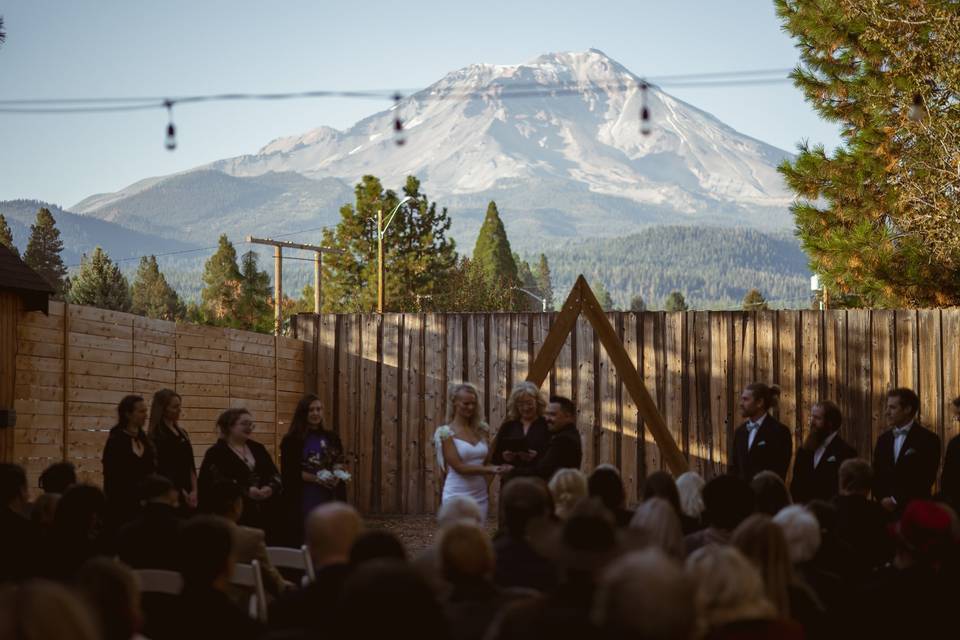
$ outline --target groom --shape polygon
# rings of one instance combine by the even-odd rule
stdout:
[[[580,435],[577,429],[576,423],[577,409],[570,399],[560,396],[552,396],[546,408],[544,415],[549,431],[549,438],[546,450],[533,469],[534,474],[549,482],[556,471],[562,468],[574,468],[579,469],[582,461],[582,447]]]

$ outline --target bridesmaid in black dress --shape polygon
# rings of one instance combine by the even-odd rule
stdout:
[[[179,424],[181,409],[181,396],[171,389],[161,389],[154,394],[150,410],[148,434],[155,447],[157,460],[157,473],[169,479],[180,493],[182,507],[192,510],[197,508],[197,475],[193,448],[188,434]]]
[[[119,527],[136,518],[140,510],[140,491],[143,480],[156,471],[154,447],[143,429],[147,416],[147,406],[142,396],[128,395],[121,400],[117,408],[118,422],[111,430],[103,452],[102,460],[106,503],[106,524],[109,532],[114,533]]]
[[[217,427],[220,433],[219,441],[208,449],[202,462],[198,479],[200,507],[205,511],[210,511],[208,502],[214,484],[221,481],[234,482],[242,488],[244,499],[244,512],[238,523],[266,531],[268,543],[276,539],[279,513],[277,507],[281,487],[280,474],[271,456],[264,446],[250,437],[255,427],[253,417],[247,409],[235,408],[223,412],[217,420]]]
[[[507,418],[498,431],[493,446],[492,465],[508,464],[513,466],[513,470],[503,478],[502,483],[506,484],[511,478],[533,474],[540,457],[544,455],[549,439],[549,432],[543,415],[546,403],[538,387],[531,382],[523,381],[514,388],[508,400],[507,409]]]

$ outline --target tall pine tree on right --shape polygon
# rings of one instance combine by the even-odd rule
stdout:
[[[960,70],[955,53],[960,37],[960,3],[943,0],[881,2],[877,0],[774,0],[785,31],[797,39],[802,62],[791,76],[821,117],[841,126],[842,145],[830,152],[821,145],[800,144],[797,159],[781,163],[780,172],[799,199],[792,208],[802,245],[834,305],[891,307],[898,306],[944,306],[960,304],[960,138]]]

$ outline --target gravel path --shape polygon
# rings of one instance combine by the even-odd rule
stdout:
[[[436,536],[436,521],[434,515],[409,515],[403,516],[369,515],[364,518],[367,528],[385,530],[391,532],[399,538],[406,548],[408,553],[411,557],[433,544]],[[492,536],[494,529],[494,522],[490,521],[487,527]]]

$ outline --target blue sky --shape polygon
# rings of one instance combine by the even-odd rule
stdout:
[[[486,0],[479,3],[445,0],[347,2],[336,0],[265,2],[198,0],[155,2],[128,0],[12,0],[0,8],[6,22],[7,42],[0,50],[0,99],[293,91],[313,89],[373,89],[425,87],[452,70],[475,62],[520,63],[550,51],[600,49],[639,75],[653,77],[673,74],[793,67],[798,59],[792,40],[781,32],[771,0],[573,1]],[[175,109],[179,146],[173,153],[162,147],[167,115],[161,111],[88,115],[0,115],[0,198],[35,198],[69,206],[94,193],[116,190],[142,178],[183,170],[213,160],[255,151],[271,139],[327,124],[341,129],[389,104],[375,101],[308,100],[304,101],[186,105]],[[837,128],[820,120],[793,85],[666,90],[717,117],[742,132],[790,151],[800,139],[838,144]]]

